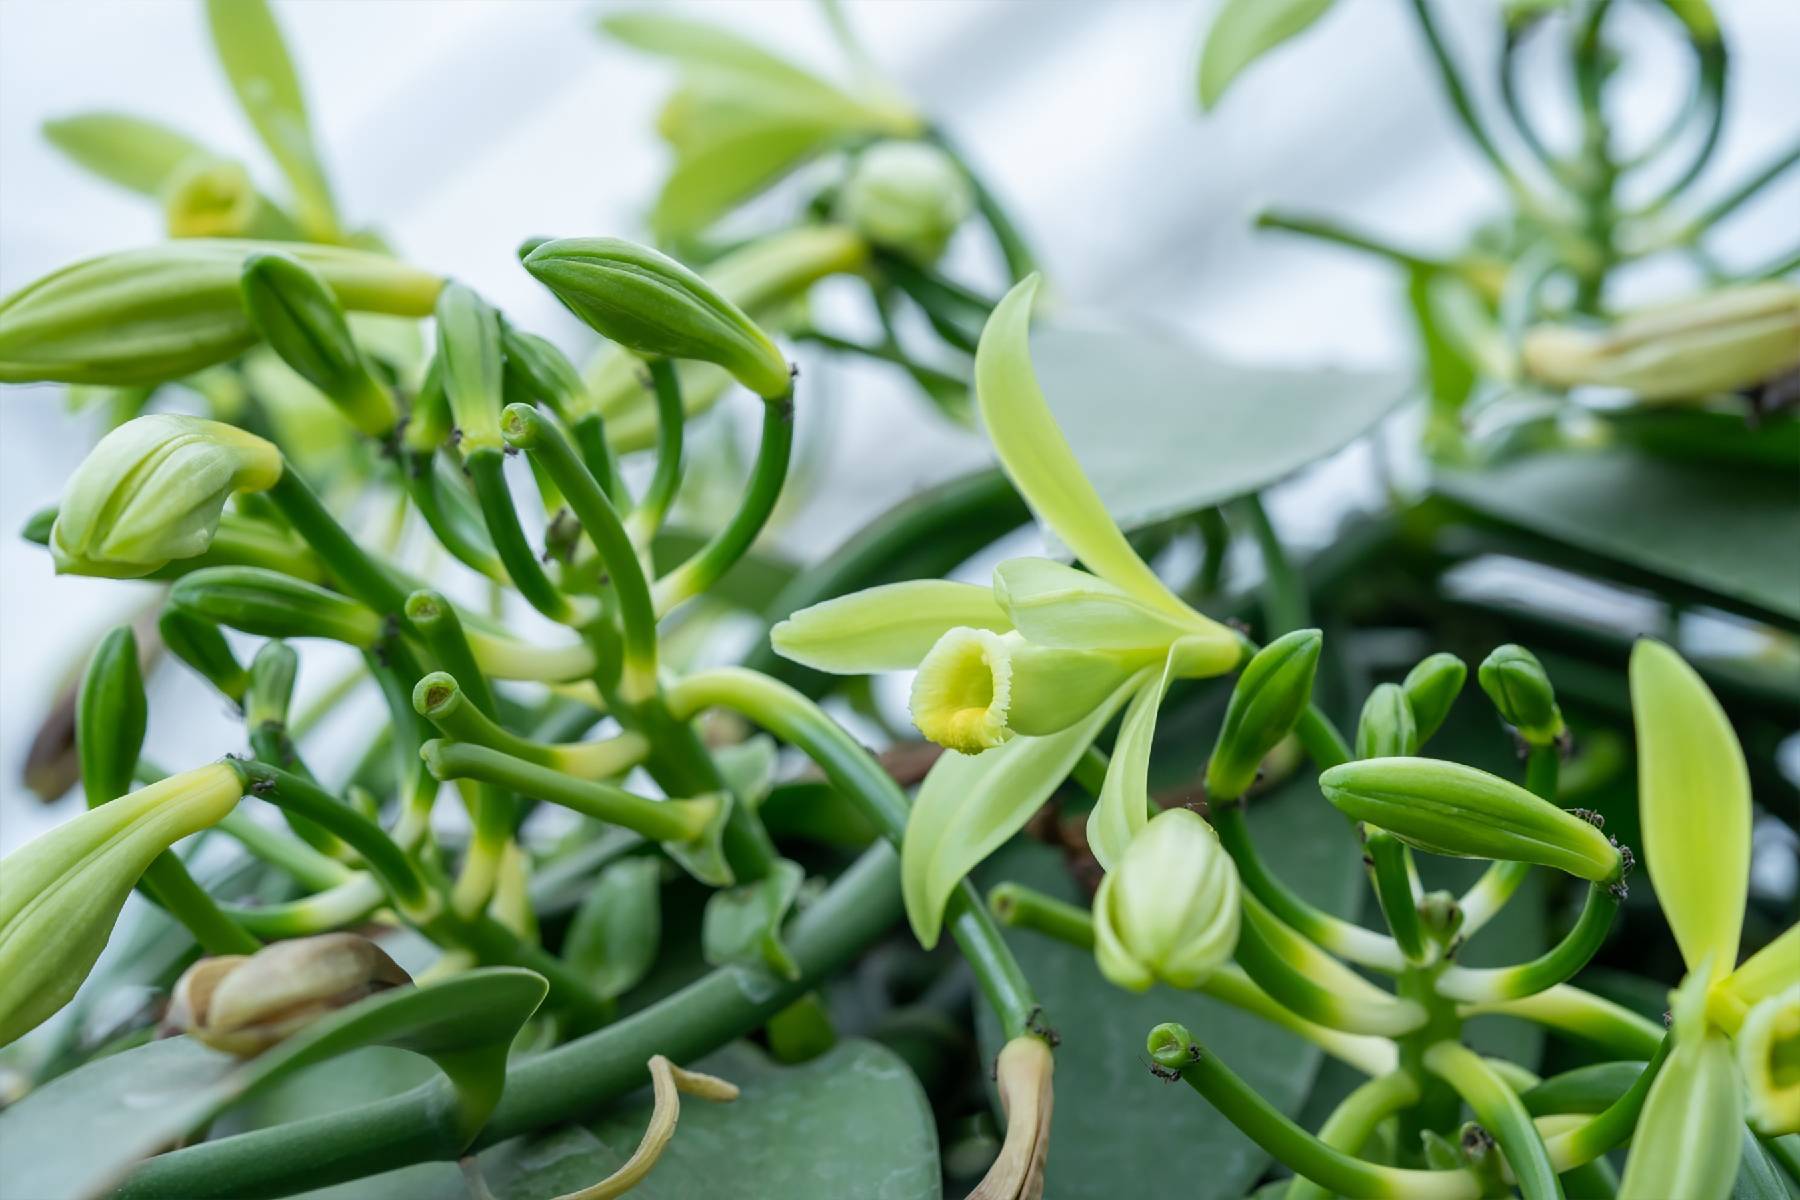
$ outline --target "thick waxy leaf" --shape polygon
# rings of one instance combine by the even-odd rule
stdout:
[[[1716,975],[1729,973],[1736,961],[1748,882],[1751,814],[1749,779],[1743,752],[1725,714],[1698,674],[1672,648],[1646,639],[1635,646],[1630,662],[1630,686],[1638,746],[1640,811],[1646,863],[1661,906],[1690,971],[1709,961]]]
[[[1142,1061],[1143,1031],[1176,1012],[1261,1094],[1290,1116],[1298,1112],[1318,1069],[1320,1052],[1296,1037],[1214,999],[1160,986],[1138,996],[1122,991],[1100,977],[1093,954],[1027,931],[1007,930],[1008,940],[1063,1041],[1056,1052],[1056,1103],[1050,1140],[1047,1195],[1063,1200],[1109,1200],[1177,1194],[1185,1200],[1239,1200],[1267,1166],[1269,1157],[1210,1106],[1173,1104],[1163,1085],[1149,1075]],[[1354,842],[1345,824],[1326,815],[1309,780],[1301,779],[1252,805],[1251,816],[1266,863],[1314,902],[1341,914],[1352,912],[1364,888]],[[1084,902],[1059,853],[1044,845],[1020,842],[1002,852],[981,872],[984,884],[1011,878],[1069,901]],[[1205,1170],[1186,1175],[1171,1194],[1168,1160],[1143,1151],[1147,1145],[1178,1146],[1183,1159],[1205,1164]],[[990,1062],[1004,1040],[987,1006],[977,1006],[982,1059]]]
[[[32,1197],[84,1197],[102,1194],[134,1164],[197,1129],[238,1099],[301,1068],[368,1044],[390,1045],[454,1062],[474,1106],[497,1102],[508,1045],[541,1001],[547,987],[541,976],[517,968],[493,968],[468,973],[429,987],[389,990],[315,1023],[267,1053],[246,1061],[208,1049],[189,1037],[171,1038],[102,1058],[49,1083],[0,1113],[0,1160],[7,1162],[9,1192]],[[485,1046],[494,1052],[483,1060],[470,1053]],[[488,1114],[469,1112],[477,1125]]]
[[[1011,626],[989,588],[943,580],[915,580],[873,587],[803,609],[775,626],[770,637],[779,655],[815,669],[839,674],[915,669],[939,638],[951,628],[964,627],[1004,632]]]
[[[1208,31],[1199,66],[1198,84],[1200,104],[1206,109],[1213,108],[1236,77],[1259,58],[1282,43],[1302,33],[1330,9],[1334,0],[1226,0]]]
[[[1116,521],[1129,530],[1260,490],[1348,444],[1369,430],[1407,394],[1408,380],[1398,373],[1325,369],[1280,369],[1229,362],[1160,332],[1086,324],[1045,324],[1033,333],[1032,358],[1050,408],[1086,474]],[[1070,544],[1089,567],[1096,565]]]
[[[1150,677],[1142,671],[1118,689],[1086,719],[1059,733],[1037,738],[1020,737],[977,755],[945,754],[933,765],[914,802],[902,849],[902,887],[908,918],[919,941],[928,948],[936,944],[947,898],[966,874],[1020,829],[1068,775],[1076,761],[1126,699]]]
[[[1621,448],[1588,453],[1573,451],[1532,455],[1488,470],[1441,472],[1434,485],[1440,494],[1481,517],[1567,546],[1575,569],[1648,574],[1706,593],[1724,606],[1791,623],[1800,621],[1800,556],[1792,551],[1800,542],[1800,501],[1791,470],[1766,472],[1662,459]]]

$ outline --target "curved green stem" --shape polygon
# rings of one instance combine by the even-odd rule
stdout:
[[[1426,1050],[1423,1060],[1425,1067],[1451,1084],[1500,1147],[1525,1200],[1562,1200],[1563,1194],[1557,1172],[1544,1143],[1519,1098],[1479,1056],[1458,1042],[1440,1042]]]
[[[506,572],[496,555],[491,541],[471,522],[464,522],[444,504],[444,485],[438,477],[437,456],[434,451],[409,455],[400,472],[407,493],[439,544],[455,558],[484,577],[500,582],[506,582]]]
[[[732,518],[703,548],[655,583],[653,590],[655,612],[665,614],[686,600],[703,593],[745,554],[767,523],[787,477],[793,442],[793,411],[791,397],[764,403],[760,449],[742,500]]]
[[[1348,743],[1335,725],[1316,704],[1309,703],[1297,721],[1294,732],[1302,747],[1320,772],[1349,761],[1353,758],[1353,753]]]
[[[284,463],[282,475],[266,495],[321,560],[343,591],[385,616],[400,613],[406,592],[378,562],[361,548],[313,492],[291,463]]]
[[[1464,130],[1503,181],[1519,198],[1528,211],[1537,212],[1539,207],[1530,197],[1523,185],[1500,152],[1480,116],[1459,69],[1452,58],[1431,13],[1428,0],[1412,0],[1411,6],[1430,53],[1446,95]]]
[[[1319,948],[1280,922],[1252,896],[1244,898],[1244,909],[1235,960],[1258,985],[1299,1016],[1320,1025],[1350,1033],[1397,1037],[1425,1025],[1427,1016],[1419,1004],[1382,994],[1330,958]]]
[[[1001,204],[943,129],[932,125],[925,134],[958,164],[974,191],[977,208],[993,235],[1013,283],[1018,283],[1037,269],[1035,259],[1024,238]]]
[[[330,889],[289,902],[254,906],[226,906],[227,911],[246,928],[258,936],[283,939],[313,935],[356,925],[368,920],[387,903],[387,896],[379,881],[369,873],[358,873],[349,880]]]
[[[218,904],[192,877],[180,859],[167,851],[153,859],[141,878],[158,903],[188,930],[208,955],[254,954],[263,944],[240,915]]]
[[[1354,1089],[1332,1112],[1320,1128],[1318,1138],[1322,1144],[1355,1157],[1379,1124],[1394,1112],[1416,1101],[1419,1095],[1418,1083],[1409,1072],[1396,1071],[1369,1080]],[[1330,1200],[1331,1193],[1313,1180],[1297,1175],[1286,1191],[1286,1200]]]
[[[1632,1135],[1651,1086],[1670,1052],[1670,1039],[1664,1038],[1655,1053],[1626,1091],[1611,1104],[1582,1125],[1544,1139],[1550,1159],[1558,1173],[1567,1172],[1596,1159],[1626,1142]]]
[[[1257,214],[1254,224],[1258,228],[1291,233],[1370,254],[1415,271],[1452,271],[1453,264],[1444,260],[1428,257],[1395,245],[1362,231],[1351,229],[1333,219],[1269,210]]]
[[[1270,638],[1309,625],[1309,606],[1306,586],[1267,514],[1259,494],[1250,493],[1232,502],[1232,507],[1249,528],[1260,552],[1264,573],[1262,588],[1266,638]]]
[[[603,780],[619,775],[643,762],[650,749],[647,739],[631,731],[601,741],[558,744],[543,743],[511,732],[487,716],[468,697],[454,676],[440,672],[424,677],[414,691],[414,706],[447,738],[488,748],[586,780]]]
[[[465,465],[470,474],[490,537],[512,583],[531,605],[550,620],[565,624],[571,623],[575,616],[570,600],[559,591],[526,539],[504,477],[504,454],[496,448],[479,448],[465,456]]]
[[[320,853],[305,843],[280,831],[261,824],[245,813],[232,812],[214,827],[236,841],[255,857],[280,869],[305,888],[321,891],[340,885],[353,877],[354,873],[348,866]]]
[[[1560,984],[1530,996],[1515,999],[1458,1006],[1458,1015],[1465,1018],[1495,1013],[1530,1020],[1570,1036],[1594,1044],[1617,1056],[1648,1059],[1663,1042],[1663,1028],[1612,1002],[1568,984]]]
[[[643,499],[632,511],[628,525],[638,545],[647,546],[667,515],[680,485],[683,472],[683,443],[685,418],[679,378],[673,362],[659,357],[649,362],[658,422],[655,469]]]
[[[1427,958],[1427,949],[1414,892],[1407,847],[1387,831],[1365,826],[1364,840],[1378,903],[1400,950],[1410,963],[1422,963]]]
[[[830,783],[860,808],[896,849],[903,841],[909,806],[900,788],[858,742],[803,695],[784,683],[742,668],[721,668],[695,674],[675,684],[668,693],[669,710],[682,721],[709,707],[724,707],[742,714],[803,751],[824,773]],[[973,884],[965,878],[950,898],[945,921],[999,1019],[1008,1040],[1040,1027],[1040,1005]]]
[[[601,489],[616,505],[627,506],[631,502],[612,447],[607,435],[603,418],[596,413],[582,416],[575,421],[571,431],[583,462]]]
[[[1570,979],[1591,960],[1605,940],[1620,904],[1620,897],[1607,885],[1592,884],[1582,911],[1574,927],[1559,943],[1531,962],[1507,967],[1480,969],[1450,965],[1437,977],[1437,992],[1460,1002],[1479,1003],[1516,999],[1538,993]]]

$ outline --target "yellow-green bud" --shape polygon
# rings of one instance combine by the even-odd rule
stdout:
[[[353,340],[344,309],[320,274],[291,256],[259,252],[246,259],[241,281],[243,304],[253,326],[282,360],[336,405],[362,433],[379,438],[392,430],[399,413],[388,390],[375,378],[366,359]]]
[[[1747,1114],[1752,1125],[1766,1138],[1800,1133],[1800,984],[1762,1000],[1749,1011],[1734,1040],[1747,1089]]]
[[[81,261],[41,278],[0,301],[0,382],[52,381],[117,385],[157,384],[229,360],[253,344],[257,336],[241,304],[239,282],[245,258],[265,249],[290,254],[319,272],[345,309],[417,317],[429,315],[443,280],[385,256],[337,247],[219,239],[184,239]]]
[[[1235,684],[1206,774],[1207,795],[1216,803],[1240,798],[1254,782],[1262,761],[1286,737],[1309,702],[1322,644],[1322,634],[1316,629],[1291,631],[1257,652],[1245,667]]]
[[[937,260],[974,207],[973,192],[966,175],[944,151],[928,143],[913,141],[884,141],[872,146],[857,157],[837,203],[840,219],[872,243],[926,265]]]
[[[370,939],[354,933],[333,933],[271,944],[253,955],[235,955],[201,959],[184,973],[173,990],[165,1024],[218,1050],[247,1058],[270,1048],[320,1017],[389,988],[411,984],[411,977]]]
[[[499,451],[505,446],[499,429],[503,401],[504,362],[498,313],[471,289],[454,282],[444,287],[436,307],[437,339],[440,380],[455,427],[456,444],[464,457],[481,450]]]
[[[137,641],[129,624],[113,629],[101,641],[90,660],[78,692],[76,716],[76,742],[84,792],[90,808],[110,801],[129,791],[147,726],[147,702],[140,665]]]
[[[915,725],[930,741],[965,754],[975,754],[1003,743],[1015,735],[1040,736],[1068,728],[1091,712],[1125,680],[1133,665],[1121,656],[1033,645],[1015,632],[1000,634],[984,629],[956,627],[943,634],[921,662],[912,687],[909,707]]]
[[[1800,368],[1800,288],[1788,282],[1774,281],[1723,288],[1678,302],[1636,312],[1598,330],[1565,326],[1539,326],[1528,332],[1522,345],[1525,374],[1538,382],[1560,388],[1589,385],[1623,388],[1646,400],[1696,399],[1751,387]]]
[[[1341,764],[1324,772],[1318,781],[1327,800],[1352,818],[1378,827],[1422,850],[1452,856],[1524,862],[1553,867],[1594,882],[1615,883],[1623,877],[1624,863],[1620,850],[1597,828],[1504,779],[1458,763],[1425,758],[1389,757]]]
[[[257,567],[223,566],[200,569],[184,576],[170,589],[169,604],[180,611],[241,631],[269,638],[321,637],[366,649],[373,648],[386,631],[381,616],[354,599],[278,572]]]
[[[766,399],[782,398],[791,392],[791,368],[775,344],[745,313],[699,275],[665,255],[624,240],[608,238],[572,238],[545,242],[525,257],[524,266],[593,329],[637,355],[711,362],[726,369],[742,384]]]
[[[248,675],[216,624],[172,608],[166,608],[158,620],[158,631],[166,649],[208,681],[234,703],[241,703],[248,685]]]
[[[1414,716],[1409,701],[1400,685],[1385,683],[1376,687],[1366,700],[1360,716],[1356,737],[1356,753],[1359,758],[1368,759],[1404,756],[1414,752],[1418,739]]]
[[[74,995],[100,954],[127,895],[152,860],[182,838],[216,823],[232,810],[242,793],[238,773],[226,764],[214,764],[168,778],[80,814],[22,847],[0,863],[0,1046],[8,1044],[53,1014]]]
[[[1412,712],[1415,727],[1416,745],[1422,746],[1442,725],[1466,682],[1467,668],[1463,661],[1454,654],[1443,652],[1426,657],[1409,672],[1400,684]]]
[[[1198,986],[1234,954],[1241,920],[1237,869],[1208,823],[1188,809],[1170,809],[1155,816],[1134,836],[1118,866],[1104,877],[1094,902],[1095,955],[1101,972],[1116,986],[1142,992],[1158,980],[1183,989]]]
[[[1532,653],[1521,646],[1510,644],[1497,647],[1478,668],[1478,682],[1504,720],[1518,730],[1520,736],[1533,745],[1549,745],[1562,736],[1565,728],[1561,712],[1555,700],[1554,690],[1542,665]]]
[[[584,399],[585,388],[578,370],[552,343],[537,335],[502,324],[505,390],[508,400],[516,398],[546,405],[560,417],[569,421]]]
[[[198,556],[210,546],[226,500],[234,492],[266,490],[283,474],[282,458],[275,445],[231,425],[175,414],[152,414],[132,420],[106,434],[68,479],[49,543],[57,572],[129,579],[147,575],[171,561]]]

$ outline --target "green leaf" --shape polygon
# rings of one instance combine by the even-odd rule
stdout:
[[[1263,489],[1364,435],[1407,394],[1407,378],[1394,372],[1275,368],[1229,362],[1168,335],[1143,329],[1071,324],[1042,326],[1033,335],[1032,356],[1050,408],[1086,474],[1118,524],[1128,531]]]
[[[0,1160],[7,1162],[9,1192],[32,1197],[87,1197],[106,1193],[136,1163],[198,1129],[231,1104],[301,1068],[369,1044],[394,1046],[436,1059],[466,1095],[463,1115],[470,1138],[498,1100],[508,1046],[546,994],[545,980],[530,970],[490,967],[432,985],[388,990],[321,1020],[266,1053],[246,1061],[214,1051],[187,1037],[166,1039],[100,1059],[43,1086],[0,1113]]]
[[[1056,1053],[1056,1098],[1048,1161],[1049,1194],[1060,1200],[1112,1200],[1116,1197],[1179,1195],[1184,1200],[1239,1200],[1262,1173],[1270,1159],[1215,1110],[1203,1105],[1179,1105],[1144,1067],[1142,1031],[1177,1014],[1260,1093],[1290,1116],[1298,1112],[1318,1069],[1321,1053],[1296,1037],[1211,998],[1160,986],[1140,995],[1123,992],[1100,977],[1093,955],[1030,932],[1008,929],[1007,938],[1062,1041]],[[1353,912],[1364,887],[1354,841],[1344,824],[1329,815],[1308,780],[1301,779],[1252,804],[1251,814],[1265,860],[1311,900],[1342,915]],[[1006,849],[983,870],[983,883],[1012,878],[1068,901],[1085,901],[1055,849],[1022,841]],[[1179,1191],[1170,1193],[1168,1160],[1144,1150],[1146,1146],[1178,1146],[1183,1160],[1206,1164],[1204,1170],[1184,1175]],[[1004,1038],[985,1005],[977,1008],[982,1061],[992,1061]]]
[[[651,227],[661,239],[675,238],[699,232],[727,211],[788,172],[832,138],[832,128],[812,120],[784,121],[770,120],[739,136],[711,143],[683,158],[665,182],[650,214]]]
[[[1302,33],[1330,9],[1334,0],[1226,0],[1208,30],[1199,65],[1198,88],[1202,108],[1212,110],[1234,79],[1262,55]]]
[[[1663,460],[1621,448],[1537,454],[1483,470],[1441,471],[1433,485],[1441,497],[1487,521],[1561,544],[1575,569],[1649,576],[1697,591],[1724,607],[1770,618],[1787,625],[1800,621],[1800,531],[1800,500],[1791,471],[1770,473]]]
[[[314,146],[302,88],[280,30],[265,0],[207,0],[207,15],[216,53],[243,111],[293,187],[300,223],[314,240],[337,241],[341,234],[333,200]]]
[[[1062,732],[1041,737],[1019,737],[977,755],[946,753],[933,765],[914,801],[902,846],[902,887],[907,915],[917,938],[926,948],[936,945],[948,897],[966,875],[1018,831],[1068,776],[1078,759],[1129,696],[1148,679],[1149,668],[1132,676],[1086,718]]]
[[[592,983],[599,995],[609,998],[619,997],[641,981],[654,963],[661,941],[661,863],[653,856],[629,856],[606,866],[594,877],[569,927],[562,947],[562,957]]]
[[[702,930],[703,955],[709,965],[748,964],[765,965],[787,979],[799,979],[799,968],[781,939],[781,927],[798,898],[806,873],[797,863],[784,859],[778,860],[770,874],[760,880],[715,893],[707,902]]]
[[[113,112],[88,112],[45,122],[42,133],[56,148],[85,169],[124,188],[156,198],[182,165],[192,158],[212,157],[206,148],[176,130],[149,119]]]
[[[614,14],[602,19],[602,29],[614,38],[644,52],[669,57],[686,66],[744,75],[772,87],[811,92],[822,98],[844,99],[839,89],[750,41],[713,24],[663,15],[648,9]]]

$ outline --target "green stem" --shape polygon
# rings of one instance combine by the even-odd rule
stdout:
[[[1322,911],[1295,894],[1263,865],[1252,841],[1241,802],[1214,807],[1211,820],[1221,842],[1234,861],[1245,889],[1284,923],[1323,948],[1360,965],[1392,974],[1406,969],[1406,960],[1394,940]]]
[[[1480,1182],[1471,1172],[1406,1169],[1373,1164],[1351,1156],[1315,1138],[1274,1107],[1178,1025],[1162,1025],[1152,1031],[1149,1049],[1158,1066],[1179,1076],[1259,1146],[1300,1175],[1341,1196],[1374,1200],[1475,1200],[1483,1194]]]
[[[1541,992],[1571,978],[1589,962],[1604,942],[1620,904],[1620,897],[1607,885],[1592,884],[1582,911],[1574,927],[1558,944],[1530,962],[1509,967],[1480,969],[1450,965],[1438,976],[1437,991],[1442,995],[1461,1002],[1479,1003],[1515,999]]]
[[[1354,757],[1352,750],[1335,724],[1314,704],[1308,704],[1296,724],[1294,732],[1302,747],[1320,772],[1349,761]]]
[[[597,414],[589,414],[578,419],[573,426],[572,431],[583,462],[605,495],[617,505],[628,505],[630,501],[612,446],[607,436],[603,418]]]
[[[925,135],[954,160],[971,184],[975,196],[977,208],[995,238],[1012,283],[1017,283],[1038,269],[1029,246],[1003,206],[943,129],[932,125]]]
[[[1610,1001],[1567,984],[1561,984],[1541,992],[1517,999],[1460,1006],[1458,1013],[1464,1018],[1492,1014],[1507,1015],[1532,1021],[1600,1047],[1612,1055],[1648,1059],[1660,1045],[1665,1033],[1659,1026]]]
[[[1367,253],[1416,271],[1453,271],[1453,264],[1404,249],[1365,232],[1351,229],[1332,219],[1269,210],[1259,213],[1255,219],[1256,228],[1288,232]]]
[[[380,883],[371,874],[359,873],[348,881],[330,889],[289,902],[252,906],[227,906],[231,915],[257,936],[282,939],[308,936],[353,926],[368,920],[388,902]]]
[[[1419,1094],[1418,1084],[1410,1073],[1397,1071],[1367,1081],[1356,1088],[1338,1104],[1320,1128],[1317,1139],[1326,1146],[1356,1157],[1380,1123],[1397,1110],[1416,1101]],[[1297,1175],[1286,1191],[1286,1200],[1330,1200],[1330,1192],[1317,1183]]]
[[[1279,1002],[1307,1021],[1349,1033],[1394,1037],[1419,1029],[1425,1022],[1425,1013],[1417,1004],[1388,997],[1353,995],[1333,986],[1334,981],[1314,977],[1303,951],[1308,947],[1300,935],[1277,922],[1252,898],[1246,899],[1235,959],[1249,977]],[[1323,952],[1313,945],[1313,954],[1323,957]]]
[[[816,329],[807,329],[790,335],[794,341],[810,342],[836,352],[851,354],[900,367],[917,380],[948,388],[967,388],[967,380],[921,363],[909,356],[896,344],[870,345],[841,337]]]
[[[305,542],[310,545],[345,592],[383,615],[397,615],[403,607],[405,594],[399,584],[353,539],[300,476],[291,463],[284,463],[283,474],[266,494]]]
[[[1379,905],[1401,953],[1413,964],[1423,963],[1428,955],[1409,870],[1405,845],[1387,831],[1365,826],[1365,848],[1370,860],[1370,871]]]
[[[1547,1149],[1519,1098],[1477,1054],[1457,1042],[1440,1042],[1424,1052],[1425,1067],[1451,1084],[1502,1150],[1525,1200],[1562,1200],[1563,1191]]]
[[[749,1032],[850,962],[900,917],[897,858],[883,845],[866,853],[788,926],[783,937],[800,968],[800,978],[789,981],[762,969],[737,966],[716,970],[664,999],[604,1029],[511,1066],[500,1105],[477,1141],[477,1149],[554,1125],[587,1120],[611,1102],[648,1082],[647,1059],[657,1052],[687,1063]],[[297,1122],[210,1141],[161,1155],[143,1164],[119,1192],[121,1200],[209,1200],[290,1193],[380,1173],[417,1162],[453,1160],[465,1151],[456,1134],[448,1083],[435,1080],[398,1096]]]
[[[669,692],[669,706],[677,719],[685,720],[707,707],[725,707],[746,716],[807,755],[840,793],[853,801],[897,849],[904,839],[909,803],[896,783],[852,736],[829,719],[812,701],[784,683],[742,668],[721,668],[696,674],[677,683]],[[945,921],[999,1018],[1008,1041],[1036,1029],[1041,1011],[1029,985],[973,884],[965,878],[950,897]]]
[[[1264,568],[1263,601],[1266,637],[1270,638],[1309,625],[1309,606],[1306,586],[1269,518],[1258,494],[1251,493],[1233,502],[1233,508],[1249,527],[1259,550]]]
[[[481,575],[499,582],[506,581],[506,571],[496,556],[491,542],[471,523],[462,522],[445,506],[437,472],[435,451],[410,455],[400,471],[408,495],[438,542],[455,558]]]
[[[215,828],[235,840],[255,857],[279,868],[303,887],[319,892],[337,886],[352,878],[353,872],[348,866],[320,853],[305,843],[282,832],[259,823],[245,813],[233,812],[220,821]]]
[[[262,947],[261,941],[228,913],[196,882],[178,857],[167,851],[154,859],[142,875],[142,881],[161,905],[186,928],[208,955],[252,954]]]
[[[794,430],[792,397],[765,402],[759,452],[742,499],[731,520],[700,550],[657,582],[652,590],[655,611],[662,615],[688,599],[703,593],[744,555],[764,528],[784,486],[790,463]]]
[[[1427,0],[1412,0],[1412,8],[1421,32],[1425,39],[1445,93],[1465,131],[1507,186],[1523,199],[1527,197],[1524,187],[1502,155],[1483,123],[1459,69],[1450,55],[1431,13]],[[1536,211],[1537,205],[1526,204],[1529,211]]]
[[[1546,1149],[1558,1173],[1569,1171],[1594,1160],[1623,1144],[1632,1136],[1650,1088],[1669,1054],[1670,1039],[1664,1037],[1656,1052],[1624,1093],[1590,1120],[1572,1129],[1545,1139]]]
[[[568,598],[561,593],[545,571],[542,563],[527,541],[504,477],[504,454],[497,448],[479,448],[465,456],[465,465],[470,474],[490,537],[512,583],[532,606],[552,621],[568,625],[573,619],[573,609]]]
[[[1800,162],[1800,140],[1779,153],[1747,179],[1708,206],[1682,228],[1672,241],[1678,244],[1691,244],[1697,242],[1711,228],[1728,217],[1774,180]]]
[[[631,514],[631,529],[643,545],[648,545],[670,509],[681,482],[683,471],[683,444],[685,417],[679,379],[674,364],[666,359],[658,358],[649,362],[658,421],[655,469],[644,497]]]

